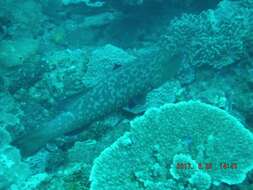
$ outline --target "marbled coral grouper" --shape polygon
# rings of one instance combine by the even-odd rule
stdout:
[[[143,94],[160,85],[174,75],[180,66],[182,54],[178,53],[171,55],[168,52],[160,51],[153,61],[148,62],[142,61],[133,63],[118,69],[91,90],[74,101],[69,105],[57,116],[49,122],[42,124],[41,127],[18,139],[14,140],[13,144],[20,148],[24,155],[28,155],[33,153],[37,150],[45,145],[49,141],[57,137],[59,137],[67,133],[80,129],[85,129],[90,123],[103,117],[127,104],[130,99],[136,96]]]

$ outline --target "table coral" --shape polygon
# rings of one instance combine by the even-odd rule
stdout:
[[[235,118],[226,112],[216,107],[199,102],[190,102],[192,101],[175,104],[167,104],[158,109],[151,109],[146,112],[145,115],[136,119],[131,123],[132,129],[108,148],[103,151],[100,156],[96,159],[90,176],[91,184],[91,190],[146,189],[153,189],[158,184],[164,183],[163,188],[172,184],[171,180],[176,181],[176,186],[172,189],[179,189],[180,184],[184,186],[201,187],[209,187],[208,182],[211,178],[212,184],[217,185],[222,183],[233,184],[241,183],[246,178],[246,173],[253,168],[253,135]],[[189,168],[189,172],[183,175],[179,174],[171,174],[174,170],[170,169],[174,156],[181,154],[185,159],[178,160],[193,160],[188,163],[211,163],[213,168],[203,170],[207,174],[195,174],[195,171]],[[224,162],[229,164],[236,163],[238,167],[237,169],[221,169],[219,164]],[[196,184],[196,179],[205,179],[205,183],[200,184]],[[180,176],[186,176],[186,179],[180,181]]]

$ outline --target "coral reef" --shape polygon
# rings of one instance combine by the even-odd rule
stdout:
[[[71,96],[79,93],[86,90],[86,88],[83,83],[82,79],[87,69],[88,58],[84,50],[76,49],[78,50],[68,50],[53,52],[45,56],[44,60],[48,66],[48,72],[44,73],[41,80],[40,80],[34,85],[29,89],[29,96],[37,102],[46,102],[49,104],[54,104],[56,101],[63,100]]]
[[[113,73],[118,68],[125,65],[135,61],[136,59],[135,57],[129,54],[123,50],[117,47],[110,44],[108,44],[103,47],[99,48],[98,48],[92,52],[90,57],[89,60],[87,71],[84,76],[83,79],[84,84],[88,87],[90,87],[94,86],[105,77],[110,73]]]
[[[30,154],[32,153],[52,139],[60,136],[66,133],[71,132],[89,124],[93,121],[102,117],[114,111],[128,102],[133,97],[147,92],[150,88],[158,86],[166,81],[165,80],[174,75],[178,68],[180,60],[180,55],[172,55],[164,53],[165,54],[159,54],[154,60],[147,64],[144,62],[128,64],[128,65],[114,73],[113,75],[107,76],[107,80],[102,81],[92,89],[67,106],[63,112],[50,121],[45,123],[43,128],[41,127],[15,140],[14,144],[20,148],[21,148],[24,154]],[[29,141],[35,141],[37,142],[31,145]]]
[[[177,81],[171,81],[165,83],[158,88],[153,90],[146,95],[146,107],[148,108],[155,107],[159,107],[167,103],[174,103],[180,95],[182,93],[182,89],[180,83]]]
[[[57,190],[129,189],[162,190],[252,190],[253,179],[252,160],[253,103],[253,0],[79,0],[0,0],[0,190]]]
[[[8,144],[11,142],[11,138],[7,131],[1,128],[0,129],[0,139],[1,137],[0,146],[0,177],[1,181],[0,182],[0,189],[6,189],[10,186],[17,183],[17,184],[24,180],[28,177],[30,172],[29,170],[29,166],[24,163],[21,161],[21,157],[18,149]]]
[[[168,104],[163,106],[159,109],[152,109],[146,112],[145,115],[136,119],[132,123],[132,129],[108,148],[103,151],[99,157],[95,160],[90,177],[91,182],[91,190],[108,189],[158,189],[158,185],[164,188],[172,184],[171,180],[176,181],[176,186],[182,185],[186,185],[184,181],[188,181],[191,185],[207,189],[210,185],[210,180],[215,186],[221,183],[234,184],[240,183],[246,178],[246,173],[252,169],[253,165],[253,136],[238,120],[222,110],[212,106],[198,102],[183,102],[176,104]],[[205,169],[204,173],[197,173],[197,164],[212,163],[212,170]],[[236,163],[239,167],[236,169],[224,170],[220,168],[223,163],[230,165]],[[188,168],[181,168],[176,165],[179,164],[189,164]],[[170,170],[172,177],[167,176]],[[200,184],[196,184],[198,178]],[[170,164],[173,168],[169,169]],[[183,181],[179,180],[183,177]]]
[[[171,22],[167,32],[169,34],[164,37],[165,40],[161,43],[166,43],[168,49],[172,49],[174,47],[180,47],[185,53],[190,64],[199,66],[204,65],[209,65],[215,68],[220,68],[234,63],[246,56],[245,54],[246,50],[245,41],[249,31],[252,31],[252,26],[248,18],[252,15],[252,11],[247,8],[239,7],[236,2],[226,1],[222,1],[215,10],[203,11],[200,15],[187,14],[175,19]]]
[[[91,0],[62,0],[62,3],[65,5],[74,4],[83,3],[88,6],[91,7],[99,7],[103,6],[104,2],[98,2],[100,1],[94,2],[89,1]]]
[[[22,118],[24,114],[20,106],[10,94],[0,93],[0,128],[7,130],[9,132],[13,139],[17,137],[18,136],[23,134],[25,129],[24,125],[22,123]],[[5,103],[8,102],[8,104]]]
[[[17,39],[14,41],[9,40],[3,41],[0,44],[0,58],[1,68],[5,68],[3,67],[9,68],[19,66],[23,64],[25,63],[23,62],[30,62],[26,60],[28,59],[35,54],[38,48],[38,41],[35,41],[37,40],[26,38],[28,39]],[[25,46],[26,48],[23,47]]]

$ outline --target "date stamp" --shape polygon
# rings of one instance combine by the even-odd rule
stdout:
[[[198,169],[205,170],[211,170],[215,167],[215,168],[218,168],[222,170],[227,170],[232,169],[230,170],[238,169],[238,164],[236,163],[230,163],[222,162],[218,164],[215,164],[215,166],[214,165],[213,163],[198,163]],[[177,163],[176,166],[177,169],[180,170],[185,170],[194,169],[191,163]]]

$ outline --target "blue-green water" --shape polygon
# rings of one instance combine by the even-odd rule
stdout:
[[[209,190],[249,190],[253,189],[253,34],[253,0],[205,0],[72,0],[0,0],[0,190],[89,190]]]

